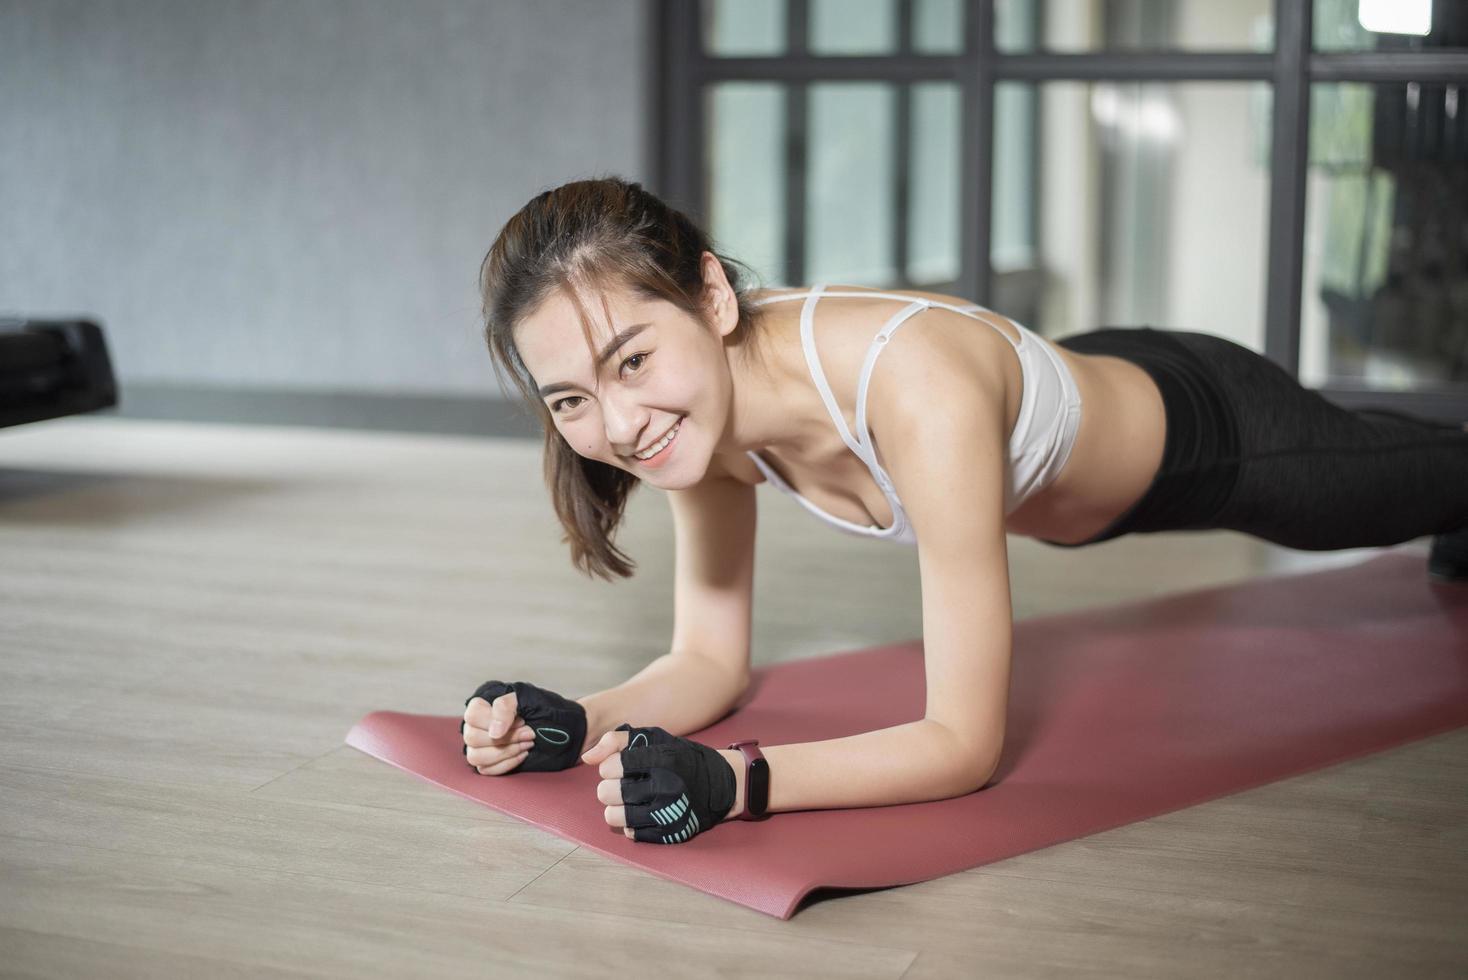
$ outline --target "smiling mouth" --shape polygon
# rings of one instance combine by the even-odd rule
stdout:
[[[638,450],[627,458],[642,462],[637,453],[646,453],[648,447],[649,448],[656,445],[669,435],[668,434],[676,429],[682,421],[682,417],[680,417],[666,430],[656,439],[652,440],[646,448]]]

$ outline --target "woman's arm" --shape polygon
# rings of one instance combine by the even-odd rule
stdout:
[[[657,726],[678,737],[704,728],[727,715],[748,686],[756,519],[755,487],[727,477],[708,477],[689,488],[667,492],[675,530],[674,623],[670,652],[618,687],[579,699],[588,712],[587,748],[596,743],[604,733],[625,722],[640,727]]]
[[[953,734],[934,721],[921,719],[901,725],[825,741],[759,746],[771,770],[768,812],[855,807],[871,807],[945,799],[978,790],[989,776]],[[736,802],[726,819],[732,819],[743,811],[745,799],[745,765],[739,750],[719,750],[736,774]]]
[[[713,659],[690,653],[674,652],[659,657],[630,679],[615,687],[576,699],[587,711],[587,734],[583,752],[599,741],[606,732],[625,722],[637,726],[656,726],[678,736],[703,729],[724,717],[734,706],[745,691],[748,679]]]
[[[911,330],[904,342],[889,343],[868,395],[869,422],[883,462],[917,536],[922,590],[926,702],[924,718],[909,723],[833,740],[760,747],[770,765],[770,810],[874,806],[944,799],[984,787],[996,770],[1003,742],[1010,679],[1012,620],[1004,513],[1007,441],[1001,399],[963,372],[963,362]],[[741,782],[736,807],[743,807],[743,762],[737,750],[726,753]]]

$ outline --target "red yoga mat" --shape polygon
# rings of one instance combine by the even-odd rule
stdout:
[[[993,781],[981,791],[946,800],[884,807],[782,812],[763,822],[726,821],[677,846],[635,842],[604,822],[595,766],[584,765],[558,772],[482,777],[464,761],[458,717],[373,711],[349,731],[347,744],[452,791],[630,865],[781,918],[789,918],[805,895],[820,887],[875,888],[923,881],[1130,823],[1468,725],[1468,585],[1431,583],[1421,554],[1387,552],[1347,568],[1259,579],[1100,609],[1029,619],[1015,624],[1011,695],[1003,760]],[[721,721],[688,737],[718,747],[740,737],[758,737],[765,745],[833,738],[899,724],[922,716],[925,684],[920,640],[758,668],[743,704]]]

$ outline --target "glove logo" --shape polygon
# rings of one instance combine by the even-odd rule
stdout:
[[[552,744],[559,745],[567,745],[570,741],[570,735],[566,732],[560,729],[548,727],[535,728],[537,736]]]
[[[679,799],[672,805],[663,809],[650,811],[650,815],[660,824],[667,825],[675,823],[685,812],[689,813],[688,825],[681,831],[670,836],[663,836],[663,843],[681,843],[699,832],[700,826],[696,813],[689,812],[689,801],[686,795],[680,795]]]

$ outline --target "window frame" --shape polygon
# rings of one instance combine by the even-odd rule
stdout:
[[[1312,49],[1313,0],[1274,0],[1274,51],[1132,51],[1003,53],[995,48],[994,0],[964,0],[964,42],[960,54],[913,54],[911,34],[913,0],[896,0],[898,54],[851,56],[808,53],[809,0],[787,0],[787,55],[765,57],[708,56],[702,48],[701,0],[651,0],[656,53],[652,81],[651,185],[669,202],[702,220],[708,212],[708,168],[705,152],[704,88],[732,79],[785,83],[787,115],[786,279],[793,284],[804,283],[806,87],[815,81],[952,82],[959,86],[961,111],[959,277],[953,282],[922,285],[1003,309],[1024,310],[1024,275],[996,276],[991,268],[994,96],[997,82],[1102,81],[1254,81],[1270,85],[1272,105],[1263,354],[1298,379],[1311,86],[1315,82],[1395,82],[1454,83],[1468,76],[1468,50],[1317,52]],[[1384,390],[1332,384],[1314,390],[1343,408],[1386,407],[1446,422],[1468,417],[1468,395],[1457,389]],[[899,139],[895,258],[900,278],[907,274],[906,152]],[[898,85],[897,132],[905,132],[910,118],[908,88]]]

